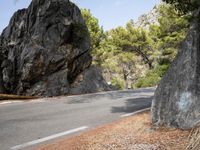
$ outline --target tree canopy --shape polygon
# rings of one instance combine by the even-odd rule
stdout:
[[[99,22],[97,18],[92,15],[89,9],[81,9],[81,12],[84,19],[88,28],[90,35],[92,47],[92,49],[94,49],[98,47],[100,42],[103,35],[103,29],[99,26]]]
[[[133,88],[153,86],[157,85],[170,64],[175,57],[179,48],[181,41],[185,38],[189,25],[190,15],[184,15],[180,16],[174,8],[176,6],[168,5],[164,3],[157,8],[155,12],[159,14],[157,20],[156,24],[148,23],[149,29],[142,26],[138,26],[131,20],[127,23],[125,27],[118,27],[109,31],[105,32],[101,28],[98,23],[98,19],[93,16],[89,10],[83,9],[82,14],[85,20],[89,30],[91,37],[92,45],[92,49],[93,63],[101,68],[105,78],[111,84],[118,89],[128,88],[132,87]]]
[[[182,13],[185,13],[183,14],[190,12],[192,12],[200,7],[200,1],[198,0],[163,0],[164,2],[174,5],[176,9]]]

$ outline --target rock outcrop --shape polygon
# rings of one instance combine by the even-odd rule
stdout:
[[[85,70],[90,67],[92,60],[90,53],[90,40],[88,30],[82,17],[79,8],[68,0],[33,0],[28,8],[17,11],[11,19],[9,25],[5,28],[0,37],[0,93],[24,95],[32,95],[53,96],[69,94],[71,86],[75,83],[78,76]],[[82,90],[81,92],[78,90],[72,90],[74,94],[83,92],[88,94],[88,90]]]
[[[137,22],[134,24],[136,28],[142,28],[148,30],[150,29],[148,28],[152,25],[159,25],[158,19],[159,17],[159,5],[156,5],[150,12],[139,17]]]
[[[77,77],[75,81],[71,86],[70,90],[70,94],[76,94],[89,93],[93,93],[98,91],[98,92],[111,90],[111,86],[110,88],[107,83],[104,78],[103,78],[101,69],[94,66],[91,66],[78,76]]]
[[[183,43],[177,57],[172,64],[167,72],[164,76],[155,93],[155,98],[152,105],[152,119],[154,124],[159,125],[169,126],[181,128],[186,129],[194,127],[200,120],[200,21],[196,19],[192,24],[189,32],[186,39]],[[200,16],[200,14],[198,11],[197,16]]]

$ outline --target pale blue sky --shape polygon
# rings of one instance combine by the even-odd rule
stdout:
[[[90,9],[93,15],[99,19],[100,25],[102,25],[106,31],[110,29],[118,26],[122,26],[126,24],[126,22],[132,19],[136,21],[139,16],[151,10],[154,6],[160,2],[160,0],[72,0],[81,8],[86,8]],[[14,1],[16,0],[1,0],[0,5],[0,33],[1,33],[3,29],[7,26],[11,17],[15,11],[22,8],[26,8],[30,4],[31,0],[18,0],[17,4]]]

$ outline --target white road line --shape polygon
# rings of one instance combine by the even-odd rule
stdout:
[[[0,105],[2,105],[14,103],[21,103],[23,101],[3,101],[5,102],[0,102]]]
[[[35,145],[46,141],[54,139],[60,137],[70,134],[80,131],[84,130],[90,127],[86,126],[82,126],[84,127],[80,127],[75,129],[70,130],[60,133],[56,134],[43,138],[29,142],[19,145],[17,145],[13,147],[9,148],[12,150],[19,150],[25,148],[29,146]]]
[[[41,103],[46,101],[44,99],[40,99],[38,100],[30,100],[31,103]]]
[[[41,103],[46,101],[43,99],[40,100],[34,100],[26,101],[22,100],[16,101],[17,100],[13,101],[6,101],[0,102],[0,106],[3,105],[17,103],[22,103],[26,102],[35,103]]]
[[[134,115],[142,112],[150,110],[150,108],[146,108],[135,112],[122,115],[119,117],[126,117]]]
[[[13,102],[8,101],[6,102],[1,102],[0,105],[9,104]]]

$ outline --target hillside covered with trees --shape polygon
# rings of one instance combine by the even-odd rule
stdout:
[[[181,43],[184,39],[188,30],[189,26],[189,21],[192,19],[190,15],[180,15],[175,7],[171,5],[162,2],[159,6],[155,6],[152,11],[148,14],[143,14],[139,19],[137,23],[132,20],[128,21],[125,27],[119,27],[112,29],[108,31],[104,31],[102,26],[101,28],[98,20],[88,9],[82,9],[82,14],[85,20],[89,30],[92,43],[92,47],[93,63],[102,69],[105,78],[107,82],[117,89],[125,89],[145,87],[154,86],[158,84],[165,72],[168,68],[170,64],[174,59],[176,55]]]

